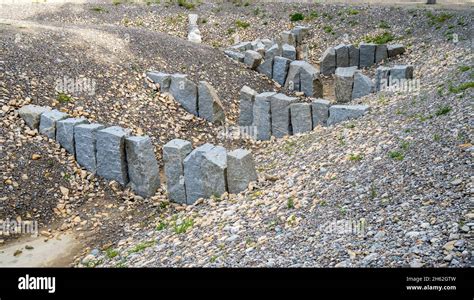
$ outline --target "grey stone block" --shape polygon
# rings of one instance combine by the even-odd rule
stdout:
[[[97,150],[96,154],[97,170],[98,175],[107,179],[116,181],[122,185],[126,185],[128,182],[128,175],[125,150],[125,137],[129,136],[129,130],[126,130],[118,126],[113,126],[97,131],[96,134],[96,146]]]
[[[273,80],[274,80],[278,83],[283,86],[285,83],[286,78],[288,73],[289,66],[291,62],[291,60],[283,57],[277,56],[274,57],[273,72]]]
[[[150,79],[156,84],[159,84],[160,88],[160,91],[164,92],[168,92],[171,84],[171,75],[166,73],[160,72],[150,71],[152,72],[147,72],[146,76]]]
[[[193,149],[192,148],[191,142],[179,139],[174,139],[163,146],[163,153],[164,167],[166,179],[168,196],[171,201],[179,203],[186,203],[185,177],[184,176],[184,160]]]
[[[385,44],[381,44],[376,46],[375,59],[375,63],[380,63],[380,62],[385,60],[388,58],[388,54],[387,47]]]
[[[69,117],[66,113],[58,111],[59,110],[50,110],[52,111],[47,111],[41,114],[40,121],[39,131],[40,133],[45,135],[49,138],[54,139],[56,138],[56,122],[65,119]]]
[[[230,47],[231,50],[243,52],[251,49],[251,42],[241,42],[237,44]]]
[[[204,81],[200,81],[198,88],[198,108],[199,116],[211,122],[216,123],[224,123],[225,119],[225,115],[223,106],[215,90],[208,82]]]
[[[220,146],[214,146],[211,150],[204,152],[201,168],[202,174],[202,178],[204,190],[204,198],[218,197],[217,198],[227,191],[227,152],[225,148]]]
[[[284,87],[285,90],[290,91],[294,91],[299,92],[300,90],[300,66],[301,68],[299,61],[294,61],[290,63]]]
[[[243,63],[244,61],[245,55],[242,53],[230,50],[226,50],[225,49],[224,54],[233,59]]]
[[[131,137],[126,137],[125,141],[128,175],[132,190],[137,194],[145,198],[153,196],[160,186],[159,169],[151,139],[147,136],[135,136]]]
[[[328,125],[333,125],[340,122],[361,117],[369,111],[369,107],[366,105],[332,105],[329,109]]]
[[[74,130],[75,150],[76,154],[76,160],[78,164],[85,168],[89,171],[95,174],[97,169],[96,156],[96,132],[106,127],[100,124],[80,124],[75,127]]]
[[[311,103],[294,103],[290,105],[290,111],[292,130],[293,134],[304,133],[312,130],[313,128],[312,124]]]
[[[359,71],[356,71],[354,75],[354,81],[352,93],[352,99],[354,99],[362,97],[371,93],[374,91],[374,85],[371,79],[368,77],[364,75]]]
[[[173,74],[171,78],[170,92],[177,101],[189,112],[197,116],[198,115],[197,98],[197,87],[195,83],[188,79],[186,75],[180,74]]]
[[[283,44],[282,49],[282,57],[286,58],[290,60],[295,60],[296,58],[296,49],[294,46],[286,44]]]
[[[340,44],[334,48],[336,53],[336,67],[349,67],[349,49],[346,45]]]
[[[371,43],[360,43],[359,46],[360,55],[359,58],[359,65],[361,68],[365,67],[369,67],[373,65],[375,62],[375,56],[376,46],[378,45]]]
[[[266,39],[262,39],[261,41],[264,45],[265,46],[265,50],[267,50],[271,48],[274,44],[275,43],[271,40],[267,38]]]
[[[352,93],[354,78],[354,74],[358,68],[354,66],[354,67],[341,68],[337,68],[335,74],[335,97],[337,103],[346,103],[351,101],[352,97]]]
[[[299,91],[303,92],[306,96],[313,97],[322,97],[323,92],[323,88],[322,83],[320,79],[320,75],[319,70],[306,61],[293,61],[290,65],[287,78],[285,85],[285,89],[291,91],[290,87],[293,85],[295,91]]]
[[[42,113],[46,112],[51,111],[51,107],[46,107],[35,105],[25,105],[18,110],[18,112],[20,116],[31,129],[39,129],[40,119]]]
[[[256,138],[259,140],[269,140],[271,137],[271,108],[270,97],[276,94],[275,92],[265,92],[259,94],[255,96],[255,100],[253,112],[253,124],[256,128]]]
[[[386,88],[389,84],[390,68],[381,66],[376,69],[375,78],[375,91],[377,92]]]
[[[256,70],[260,73],[264,74],[265,75],[270,78],[272,78],[273,70],[273,58],[267,58],[269,59],[265,59],[265,61],[258,66]]]
[[[251,126],[253,123],[253,107],[255,99],[257,92],[247,86],[243,86],[241,90],[240,91],[240,106],[239,125],[244,126]]]
[[[329,116],[329,113],[330,101],[322,99],[315,99],[311,101],[312,109],[312,119],[313,129],[318,125],[325,126],[327,125],[327,121]]]
[[[396,65],[390,69],[389,81],[391,86],[392,85],[397,81],[401,80],[412,79],[413,77],[413,73],[414,69],[413,66],[409,65]]]
[[[334,48],[330,47],[324,52],[320,60],[320,68],[321,72],[323,75],[327,75],[334,74],[336,67],[336,52]]]
[[[202,170],[202,162],[204,158],[204,154],[214,148],[214,145],[210,144],[205,144],[195,149],[185,158],[183,162],[184,168],[184,172],[186,196],[186,204],[193,204],[197,199],[205,197],[205,193],[203,177]]]
[[[359,52],[359,48],[355,47],[354,45],[350,44],[349,46],[348,44],[349,58],[349,66],[359,66],[359,58],[360,54]]]
[[[388,57],[395,57],[395,56],[403,54],[405,51],[405,47],[401,44],[393,44],[391,45],[387,45]]]
[[[262,55],[259,53],[255,51],[251,50],[246,50],[248,51],[245,51],[244,63],[249,66],[252,70],[254,70],[261,64],[262,60]]]
[[[272,96],[270,98],[271,103],[272,133],[275,137],[280,138],[286,135],[291,135],[292,133],[291,125],[290,120],[290,106],[293,102],[297,101],[297,98],[287,96],[283,94],[279,93]]]
[[[291,31],[291,32],[295,37],[296,42],[296,46],[301,45],[307,36],[309,32],[309,27],[303,26],[295,26]]]
[[[278,44],[274,44],[266,51],[265,56],[265,60],[272,59],[276,56],[281,56],[282,54],[282,49]]]
[[[227,169],[228,189],[229,193],[234,194],[238,193],[247,189],[250,182],[257,180],[257,173],[255,167],[255,163],[252,154],[249,150],[239,149],[231,151],[227,154]]]
[[[295,37],[293,33],[289,31],[284,31],[280,33],[280,37],[282,45],[283,44],[287,44],[292,46],[296,46],[296,42]]]
[[[75,126],[82,124],[87,124],[90,122],[84,118],[68,118],[63,120],[57,121],[56,126],[56,139],[59,144],[64,148],[65,148],[68,153],[75,155],[74,130]]]

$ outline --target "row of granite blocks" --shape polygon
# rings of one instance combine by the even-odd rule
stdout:
[[[255,126],[256,140],[269,140],[273,136],[280,138],[286,135],[290,135],[307,132],[313,130],[317,125],[326,126],[332,125],[347,120],[357,118],[366,114],[369,110],[368,105],[331,105],[330,101],[322,99],[314,99],[310,102],[298,102],[299,98],[295,97],[291,97],[281,93],[271,92],[258,93],[249,87],[245,85],[240,92],[240,106],[239,125],[244,126]]]
[[[184,109],[196,116],[200,117],[214,123],[223,123],[225,120],[225,114],[223,106],[218,96],[216,91],[212,85],[205,81],[201,81],[197,84],[190,80],[187,75],[181,74],[171,74],[155,71],[151,71],[146,73],[147,78],[152,81],[161,92],[167,92],[171,94],[176,101],[182,105]]]
[[[320,70],[323,75],[335,74],[336,68],[343,67],[355,67],[360,68],[369,67],[388,59],[388,58],[397,56],[405,52],[405,47],[400,44],[388,44],[360,43],[358,47],[351,44],[341,44],[335,47],[329,47],[322,55],[320,59]]]
[[[124,186],[129,183],[135,193],[145,198],[153,196],[160,186],[159,168],[150,137],[146,136],[130,136],[130,130],[117,126],[106,127],[97,123],[90,123],[86,118],[70,118],[66,113],[43,106],[33,105],[27,105],[20,108],[18,113],[29,127],[48,137],[57,141],[66,151],[74,156],[78,164],[93,173],[110,180],[114,180]],[[163,147],[163,153],[165,164],[165,172],[170,200],[181,203],[192,203],[198,199],[221,195],[223,192],[236,193],[246,189],[249,183],[257,178],[254,161],[250,150],[238,149],[228,153],[223,147],[206,144],[193,150],[190,142],[179,140],[172,140]]]
[[[239,149],[228,152],[223,146],[217,146],[207,143],[194,149],[189,141],[178,139],[174,139],[163,146],[163,153],[164,165],[169,197],[171,201],[180,203],[191,204],[195,203],[199,198],[207,198],[218,197],[227,192],[233,194],[238,193],[246,189],[251,181],[257,180],[257,174],[254,160],[252,154],[249,150]]]
[[[347,103],[354,99],[362,97],[371,93],[380,91],[389,86],[399,85],[404,80],[408,80],[413,78],[414,67],[410,65],[396,65],[392,67],[381,66],[376,69],[375,78],[375,82],[370,78],[362,73],[356,66],[350,67],[337,67],[335,74],[335,82],[334,84],[336,103]]]
[[[290,31],[285,31],[281,33],[277,41],[266,40],[257,40],[253,42],[242,42],[225,51],[226,55],[247,65],[251,68],[263,74],[277,82],[280,86],[284,86],[285,90],[292,92],[301,92],[310,97],[322,97],[322,92],[323,86],[320,77],[320,71],[307,61],[307,45],[303,44],[303,39],[307,34],[309,28],[302,26],[298,26]]]
[[[91,172],[109,180],[114,180],[124,186],[129,183],[133,191],[137,194],[144,197],[152,196],[160,186],[159,169],[150,137],[146,136],[130,136],[130,130],[117,126],[106,127],[97,123],[91,123],[85,118],[71,118],[68,114],[49,107],[33,105],[25,105],[18,110],[19,114],[28,126],[51,139],[56,140],[66,151],[74,156],[78,164]]]

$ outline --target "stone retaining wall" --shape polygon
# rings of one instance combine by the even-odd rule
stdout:
[[[163,92],[169,92],[188,112],[214,123],[225,123],[225,114],[223,106],[215,90],[212,85],[205,81],[201,81],[197,84],[188,79],[187,75],[181,74],[169,74],[155,71],[151,71],[146,73],[147,78],[155,84],[156,88]]]
[[[274,40],[264,39],[262,40],[258,39],[252,42],[241,42],[224,51],[225,54],[231,58],[247,65],[248,67],[261,73],[272,79],[288,91],[303,92],[306,96],[313,97],[322,97],[322,85],[319,70],[306,61],[308,54],[308,46],[304,43],[304,39],[308,32],[309,28],[302,26],[297,26],[291,30],[281,32],[278,38]]]
[[[163,146],[163,153],[165,173],[169,197],[171,201],[179,203],[192,204],[201,198],[219,197],[226,192],[233,193],[238,193],[246,189],[251,181],[255,181],[257,177],[253,156],[249,150],[239,149],[228,152],[224,147],[211,145],[207,143],[194,149],[189,141],[178,139],[174,139]]]
[[[397,56],[405,52],[405,47],[400,44],[387,45],[385,44],[361,43],[357,47],[351,44],[345,45],[346,44],[341,44],[335,47],[328,48],[322,55],[320,61],[320,68],[321,74],[326,75],[334,74],[337,68],[355,67],[360,68],[369,67],[388,58]]]
[[[254,125],[256,130],[256,139],[261,140],[269,140],[272,135],[278,138],[285,136],[311,131],[318,125],[325,126],[332,125],[347,120],[357,118],[365,114],[369,111],[369,107],[365,105],[331,105],[330,101],[322,99],[313,99],[312,102],[299,102],[299,98],[295,97],[290,97],[281,93],[270,92],[258,93],[245,85],[241,90],[241,99],[240,104],[241,116],[240,120],[245,120],[245,126]],[[245,114],[244,118],[241,114]]]
[[[147,136],[130,136],[130,131],[118,126],[106,127],[100,124],[90,122],[84,118],[71,118],[66,114],[57,110],[51,110],[51,108],[34,105],[26,105],[19,109],[19,114],[30,128],[38,130],[42,134],[57,141],[66,151],[74,156],[79,165],[91,172],[109,180],[114,180],[124,186],[129,184],[134,192],[143,197],[149,197],[155,194],[160,185],[159,169],[151,139]]]

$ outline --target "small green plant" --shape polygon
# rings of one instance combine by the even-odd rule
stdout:
[[[431,11],[428,11],[427,14],[426,14],[429,19],[429,23],[430,25],[441,24],[448,20],[452,18],[453,15],[448,13],[443,13],[434,15]]]
[[[93,7],[89,10],[101,13],[102,12],[107,12],[103,7],[97,6],[95,7]]]
[[[467,89],[472,88],[474,88],[474,81],[470,82],[468,82],[462,83],[462,84],[458,86],[454,86],[451,84],[450,83],[449,90],[451,92],[456,94],[462,92]]]
[[[469,66],[459,66],[458,69],[460,72],[465,72],[470,70],[472,68]]]
[[[114,257],[118,256],[119,252],[117,250],[109,248],[109,249],[106,250],[106,256],[110,259],[114,258]]]
[[[72,102],[74,99],[70,96],[62,92],[58,93],[57,97],[57,101],[61,103],[65,103]]]
[[[294,13],[290,15],[290,20],[291,22],[295,22],[304,20],[305,17],[304,16],[302,13]]]
[[[323,17],[329,19],[329,20],[333,19],[333,16],[330,14],[326,12],[325,11],[322,15]]]
[[[326,206],[327,206],[327,202],[325,200],[321,200],[319,203],[319,205],[323,207]]]
[[[230,28],[227,30],[227,34],[230,35],[234,34],[236,32],[235,28]]]
[[[405,141],[402,141],[400,145],[400,148],[405,151],[409,148],[409,142]]]
[[[436,116],[440,116],[444,115],[448,113],[452,110],[451,107],[447,106],[442,106],[438,108],[436,112],[435,111]]]
[[[235,23],[235,25],[239,28],[245,29],[249,27],[250,27],[250,23],[240,20],[236,20]]]
[[[156,242],[154,241],[146,241],[148,242],[143,242],[139,243],[136,245],[130,250],[129,249],[129,253],[136,253],[140,252],[149,247],[153,246]]]
[[[314,11],[311,11],[309,15],[304,18],[308,21],[309,21],[313,20],[319,17],[319,16],[318,12]]]
[[[370,197],[371,199],[375,199],[377,195],[377,190],[375,185],[373,183],[370,188]]]
[[[372,37],[370,36],[366,36],[364,39],[365,42],[370,43],[381,44],[385,44],[395,39],[394,35],[387,31],[384,32],[378,35]]]
[[[255,8],[253,12],[255,14],[253,15],[257,15],[256,16],[260,14],[261,11],[259,7]]]
[[[388,29],[392,27],[384,20],[383,20],[379,23],[378,27],[384,29]]]
[[[441,136],[439,134],[435,134],[433,137],[433,140],[437,142],[439,142],[441,140]]]
[[[398,151],[390,151],[389,153],[389,157],[396,160],[402,161],[404,158],[404,154],[402,152]]]
[[[349,156],[349,160],[352,161],[359,161],[363,159],[363,156],[360,154],[355,154],[351,153]]]
[[[334,34],[333,28],[329,25],[325,25],[323,28],[324,31],[329,34]]]
[[[166,229],[168,226],[168,224],[162,221],[161,220],[157,226],[156,225],[156,230],[159,231]]]
[[[294,204],[294,199],[293,197],[289,197],[287,201],[287,208],[289,209],[293,209],[295,207]]]
[[[187,218],[184,220],[178,225],[175,224],[174,229],[175,233],[180,234],[184,233],[190,228],[194,225],[194,223],[193,219],[189,218]]]
[[[349,15],[355,15],[359,14],[359,11],[355,9],[351,8],[348,8],[347,13]]]
[[[193,9],[195,8],[195,4],[187,1],[188,0],[178,0],[178,6],[183,7],[189,10]]]
[[[112,3],[112,4],[116,6],[122,4],[122,1],[120,0],[113,0]]]
[[[216,262],[219,256],[218,255],[214,255],[212,256],[211,256],[209,261],[212,263]]]

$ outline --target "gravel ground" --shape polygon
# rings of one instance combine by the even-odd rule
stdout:
[[[0,102],[1,106],[0,145],[0,218],[38,219],[44,236],[51,238],[57,231],[72,231],[86,246],[74,266],[174,266],[377,267],[434,266],[467,267],[472,265],[472,190],[472,88],[457,88],[473,80],[472,49],[472,7],[462,10],[434,10],[432,18],[423,7],[360,6],[256,3],[246,5],[204,3],[194,9],[201,17],[202,45],[185,42],[188,10],[173,4],[112,4],[100,0],[84,4],[4,6],[0,14]],[[238,92],[244,83],[259,91],[278,90],[274,83],[224,56],[222,50],[233,43],[238,33],[240,40],[271,37],[296,24],[311,26],[308,42],[311,48],[310,59],[315,65],[324,49],[344,41],[357,42],[367,36],[389,31],[408,48],[406,54],[386,64],[413,64],[421,86],[418,91],[381,93],[367,96],[357,101],[371,106],[371,113],[363,118],[327,128],[317,128],[311,133],[268,142],[253,142],[246,140],[220,140],[218,128],[188,114],[172,100],[144,85],[144,71],[152,69],[189,74],[195,80],[207,80],[216,87],[232,126],[238,114]],[[75,116],[82,115],[106,124],[118,124],[151,136],[161,162],[161,146],[172,138],[189,139],[196,145],[209,141],[232,147],[244,146],[254,149],[260,179],[245,193],[200,201],[198,205],[185,207],[169,203],[162,189],[152,199],[144,200],[130,192],[80,169],[69,154],[25,126],[15,111],[26,102],[54,106]],[[96,81],[95,94],[75,93],[70,101],[58,100],[54,81],[65,76],[91,78]],[[289,22],[288,14],[300,11],[310,18],[296,23]],[[249,28],[237,28],[236,19],[248,22]],[[335,233],[344,224],[359,225]],[[324,85],[332,89],[332,78],[327,78]],[[451,41],[453,32],[459,36],[458,44]],[[374,68],[364,71],[373,77]]]

